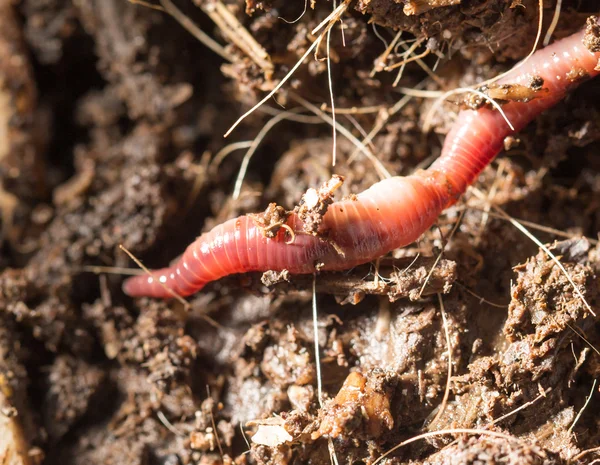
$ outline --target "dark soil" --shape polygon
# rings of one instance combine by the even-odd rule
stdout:
[[[226,0],[222,2],[271,59],[252,58],[206,15],[214,1],[176,2],[182,12],[225,47],[229,62],[207,49],[166,13],[127,0],[0,0],[0,338],[0,464],[101,464],[124,465],[331,463],[331,450],[340,464],[369,464],[401,442],[425,432],[431,435],[393,451],[384,463],[591,463],[598,459],[599,425],[600,328],[592,312],[600,313],[600,123],[600,80],[585,84],[507,143],[507,151],[483,173],[477,185],[488,201],[470,192],[416,243],[373,264],[340,273],[322,273],[316,280],[320,371],[315,363],[311,278],[278,273],[230,277],[210,285],[190,300],[190,310],[176,301],[130,300],[120,290],[123,269],[136,271],[120,244],[152,268],[167,265],[202,231],[241,213],[267,210],[264,228],[275,227],[311,187],[319,202],[300,204],[316,226],[333,195],[324,184],[334,173],[345,179],[334,198],[357,194],[380,179],[375,168],[348,140],[338,135],[337,165],[331,168],[332,129],[298,104],[304,98],[320,108],[330,106],[324,44],[262,109],[252,114],[225,140],[227,128],[292,68],[315,39],[309,32],[331,13],[332,2],[311,1],[302,17],[303,1]],[[437,157],[456,108],[451,103],[434,118],[434,131],[425,135],[421,125],[433,100],[415,97],[392,116],[387,111],[403,96],[393,84],[397,71],[371,73],[399,29],[409,48],[415,39],[432,76],[414,61],[406,65],[399,87],[445,90],[478,82],[506,70],[530,51],[537,31],[538,5],[533,0],[358,0],[351,4],[331,33],[332,78],[338,122],[359,138],[377,122],[386,123],[369,146],[390,173],[407,174]],[[219,152],[228,143],[251,140],[281,106],[298,113],[266,135],[250,163],[238,201],[231,197],[244,150],[223,157]],[[549,229],[531,231],[551,248],[591,307],[585,305],[556,263],[504,218],[499,218],[492,206]],[[582,28],[597,2],[564,0],[555,39]],[[555,0],[544,2],[544,31],[550,26]],[[401,62],[403,47],[387,56],[386,66]],[[436,430],[479,429],[480,433],[435,434]]]

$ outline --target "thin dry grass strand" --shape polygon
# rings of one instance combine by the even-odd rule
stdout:
[[[375,61],[373,68],[370,74],[370,77],[374,77],[377,72],[382,71],[385,66],[385,64],[389,55],[395,48],[402,35],[402,30],[398,31],[398,32],[384,51]]]
[[[372,24],[372,28],[375,35],[377,37],[381,40],[384,45],[385,49],[387,49],[389,45],[387,41],[385,39],[379,32],[376,26],[376,23],[373,22]]]
[[[445,93],[436,100],[426,115],[424,120],[423,129],[424,132],[430,132],[433,117],[445,100],[452,95],[468,93],[473,93],[479,96],[492,105],[501,115],[511,130],[514,131],[514,127],[507,117],[500,105],[494,100],[479,90],[467,88],[456,88]]]
[[[566,270],[563,265],[557,257],[540,241],[520,223],[505,212],[499,207],[494,205],[493,208],[516,228],[531,240],[551,258],[567,279],[586,308],[593,316],[597,316],[581,292],[578,286],[575,284],[570,275]],[[478,188],[471,188],[475,195],[476,195],[481,199],[485,199],[484,195]]]
[[[248,450],[243,454],[249,453],[251,450],[251,446],[248,439],[243,426],[243,422],[240,422],[239,425],[242,436],[248,448]]]
[[[346,116],[345,114],[346,119],[353,125],[363,138],[366,138],[368,135],[365,130],[362,126],[351,114],[347,114]],[[376,149],[374,145],[375,144],[369,143],[370,149],[374,151]]]
[[[342,108],[336,107],[335,111],[339,115],[341,114],[345,115],[349,115],[366,114],[377,113],[385,107],[382,105],[373,105],[375,106],[356,107]],[[332,109],[325,105],[321,105],[321,110],[327,112],[331,113]]]
[[[445,94],[443,91],[421,90],[412,88],[404,87],[397,87],[396,89],[400,92],[406,95],[409,95],[413,97],[422,98],[438,98]]]
[[[504,173],[505,163],[503,162],[499,162],[495,177],[492,185],[487,194],[486,200],[484,204],[484,209],[482,217],[480,222],[479,229],[479,233],[477,234],[476,243],[480,243],[483,232],[485,229],[490,216],[491,204],[496,195],[499,185]]]
[[[408,61],[408,59],[414,51],[417,48],[421,45],[424,39],[420,38],[415,40],[407,50],[405,47],[406,41],[399,44],[404,48],[405,48],[405,52],[400,56],[408,57],[393,65],[384,66],[386,67],[382,68],[386,71],[390,71],[399,67],[402,67],[402,71]]]
[[[304,114],[290,114],[287,119],[290,121],[298,122],[308,124],[317,124],[322,123],[322,119],[317,116],[306,115]],[[287,110],[282,110],[271,107],[265,105],[257,111],[263,112],[266,114],[274,116],[278,115]]]
[[[438,51],[437,53],[436,51],[437,59],[433,67],[432,66],[432,71],[435,73],[444,56],[439,53],[442,53]]]
[[[316,280],[316,273],[313,273],[312,294],[312,308],[313,330],[314,346],[317,383],[317,388],[318,402],[321,408],[323,408],[322,389],[322,379],[320,357],[320,349],[318,327],[318,308],[317,303]]]
[[[236,180],[232,197],[235,201],[239,198],[245,176],[251,159],[253,155],[262,141],[271,129],[278,123],[288,118],[289,116],[304,110],[303,108],[296,108],[291,110],[279,113],[279,114],[271,118],[263,127],[252,142],[243,158]]]
[[[464,210],[462,210],[447,239],[445,239],[440,228],[437,229],[440,231],[441,238],[443,242],[443,246],[442,249],[436,258],[419,292],[419,297],[420,299],[431,277],[433,272],[437,266],[444,252],[445,247],[452,238],[456,232],[464,216]]]
[[[261,100],[249,110],[239,117],[236,121],[228,130],[223,136],[226,137],[248,116],[270,99],[289,79],[293,74],[301,65],[304,61],[313,51],[319,44],[320,40],[318,39],[310,46],[298,61],[280,82],[276,85],[274,89],[270,92]]]
[[[158,5],[152,4],[143,0],[127,0],[128,2],[132,4],[136,4],[151,9],[158,11],[165,12],[165,10],[162,6]]]
[[[183,217],[186,214],[196,201],[203,186],[205,185],[208,178],[208,171],[211,153],[206,149],[203,153],[199,162],[191,164],[188,169],[191,173],[195,171],[195,175],[191,190],[189,191],[187,200],[183,209],[180,213]]]
[[[336,118],[335,105],[335,100],[334,96],[332,75],[331,68],[330,43],[330,39],[331,33],[332,28],[329,28],[327,32],[326,46],[327,64],[327,68],[328,82],[331,106],[332,122],[333,122],[332,127],[332,165],[334,168],[336,164],[337,142]]]
[[[458,281],[455,281],[455,285],[456,284],[468,293],[479,300],[480,303],[484,303],[486,304],[497,308],[506,309],[508,308],[509,304],[504,305],[495,303],[490,301],[483,297],[477,294],[466,286]]]
[[[427,56],[431,53],[431,51],[428,47],[425,51],[417,55],[414,55],[405,59],[401,62],[389,66],[383,69],[386,71],[391,71],[401,66],[405,66],[407,64],[421,59]]]
[[[541,399],[546,397],[548,393],[553,389],[550,387],[545,390],[532,400],[523,404],[504,415],[501,416],[495,419],[486,426],[486,428],[494,425],[510,417],[536,403]]]
[[[333,441],[331,438],[328,438],[328,449],[330,457],[330,460],[333,465],[339,465]]]
[[[406,63],[403,63],[399,70],[397,75],[392,85],[392,87],[396,87],[402,78],[406,65]]]
[[[210,37],[210,36],[203,31],[192,21],[186,16],[169,0],[160,0],[160,2],[165,11],[173,17],[179,24],[204,45],[227,61],[232,62],[234,61],[233,57],[226,52],[223,46]]]
[[[448,361],[447,374],[447,379],[443,398],[436,415],[429,426],[434,425],[443,414],[446,408],[450,392],[452,373],[452,348],[449,330],[449,326],[441,293],[437,293],[438,299],[440,306],[440,310],[443,322],[443,327],[446,341]]]
[[[340,18],[341,29],[342,45],[344,47],[346,47],[345,30],[345,28],[343,18]]]
[[[556,27],[558,23],[560,17],[562,4],[562,0],[557,0],[553,17],[550,25],[546,33],[543,43],[544,48],[549,44]]]
[[[212,160],[208,168],[210,174],[214,174],[223,161],[227,156],[235,151],[249,148],[253,143],[252,139],[247,141],[240,141],[229,144],[220,149],[215,155]]]
[[[416,58],[415,61],[421,68],[422,70],[426,72],[431,79],[438,84],[439,87],[444,88],[446,87],[446,83],[420,58]],[[393,85],[395,87],[397,86],[400,80],[401,76],[401,71],[396,78]],[[406,50],[409,48],[403,43],[399,44]]]
[[[404,108],[413,97],[410,95],[406,95],[400,99],[390,108],[388,112],[390,117],[394,115]],[[420,90],[427,84],[427,79],[424,79],[418,83],[415,87],[416,90]]]
[[[214,433],[214,434],[217,444],[222,461],[224,456],[224,455],[220,439],[218,433],[218,432],[214,418],[214,415],[211,408],[210,414],[211,420],[211,421]],[[210,392],[210,388],[208,384],[206,386],[207,395],[209,398],[212,397]]]
[[[311,34],[314,35],[327,24],[329,23],[328,28],[330,28],[333,22],[337,21],[337,17],[341,16],[345,10],[350,0],[344,0],[341,4],[334,9],[324,20],[311,31]]]
[[[415,50],[422,44],[425,39],[424,37],[420,37],[414,39],[409,47],[407,48],[408,41],[405,40],[397,44],[404,49],[404,53],[399,55],[405,57],[410,57]],[[389,72],[390,66],[388,66],[383,69]],[[397,62],[395,65],[390,65],[396,67],[400,66]]]
[[[358,151],[364,154],[372,163],[381,179],[392,177],[390,173],[376,156],[344,126],[338,123],[337,129],[340,133],[356,146]],[[332,118],[330,117],[314,105],[291,90],[289,95],[300,104],[317,115],[330,125],[332,125]]]
[[[280,19],[287,23],[288,24],[293,24],[297,22],[303,17],[307,10],[308,2],[308,0],[305,0],[304,4],[304,8],[302,13],[296,19],[292,21],[289,21],[282,17],[283,16],[278,16],[278,19]]]
[[[128,275],[135,276],[144,274],[144,271],[139,269],[119,267],[105,266],[86,265],[81,267],[77,269],[83,272],[88,272],[96,274],[102,274],[104,273],[109,274]]]
[[[529,228],[533,229],[553,235],[570,239],[581,236],[580,234],[570,233],[553,228],[545,226],[525,220],[519,218],[515,218],[516,221]],[[488,215],[493,218],[501,219],[507,221],[506,217],[496,213],[489,211]],[[588,241],[592,244],[596,245],[600,242],[596,239],[585,236],[582,236]],[[485,212],[484,208],[480,208],[478,207],[469,205],[468,208],[474,210]]]
[[[315,360],[317,383],[317,390],[318,402],[321,409],[323,408],[322,374],[321,367],[318,322],[318,311],[316,285],[316,273],[313,274],[312,293],[312,309],[313,331]],[[331,462],[335,465],[338,465],[338,461],[332,439],[328,437],[328,450]]]
[[[305,60],[319,45],[325,35],[335,23],[335,20],[332,20],[327,27],[311,45],[291,69],[275,87],[272,91],[271,91],[260,101],[236,120],[236,121],[223,136],[226,137],[248,116],[272,97],[290,78],[294,73],[302,64]],[[334,18],[338,15],[342,15],[347,6],[348,1],[345,1],[336,8],[332,14],[327,17],[330,18]]]
[[[578,329],[567,322],[564,323],[571,329],[571,331],[574,333],[598,355],[600,356],[600,352],[585,336],[585,335],[580,333]],[[557,321],[556,324],[558,324]]]
[[[176,429],[174,425],[169,421],[161,410],[159,410],[155,413],[160,421],[170,432],[176,436],[181,437],[186,437],[186,435],[182,432]]]
[[[576,417],[571,425],[568,430],[568,434],[570,434],[582,415],[584,411],[587,407],[593,396],[595,388],[597,383],[597,379],[594,379],[589,395],[586,398],[586,400],[584,404],[578,413]]]
[[[421,254],[419,251],[415,256],[411,263],[403,270],[402,269],[402,273],[407,273],[410,269],[416,262],[420,256]]]
[[[593,453],[600,452],[600,446],[592,448],[583,451],[574,457],[572,458],[571,463],[575,463],[585,456],[591,453]]]
[[[371,130],[363,140],[362,139],[361,145],[366,147],[366,146],[371,144],[376,135],[381,131],[389,119],[393,114],[391,110],[382,110],[385,112],[383,117],[380,116],[376,121]],[[357,147],[348,159],[348,164],[352,163],[360,151],[361,150]],[[403,107],[410,101],[412,97],[406,96],[399,100]]]
[[[517,437],[494,431],[481,429],[459,428],[453,429],[441,430],[423,433],[402,442],[398,444],[386,452],[374,461],[372,465],[376,465],[385,458],[399,449],[409,444],[425,439],[433,437],[455,434],[466,434],[487,436],[499,438],[520,443],[525,445],[528,443]]]
[[[340,28],[342,43],[342,45],[345,49],[346,45],[345,32],[345,27],[344,23],[343,16],[340,15],[339,19],[340,23]],[[334,10],[337,6],[337,0],[333,0],[333,4]]]

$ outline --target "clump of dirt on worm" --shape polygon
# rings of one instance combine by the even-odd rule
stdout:
[[[122,275],[133,266],[118,246],[123,245],[150,267],[163,267],[202,231],[239,214],[265,211],[264,226],[275,234],[295,204],[310,233],[318,230],[334,189],[338,198],[355,195],[380,180],[381,171],[352,143],[338,134],[336,167],[332,167],[332,131],[302,105],[304,98],[331,116],[325,41],[264,108],[248,117],[225,141],[221,136],[237,118],[285,76],[317,38],[310,32],[331,14],[331,2],[273,1],[173,2],[179,10],[223,46],[223,58],[209,50],[161,10],[122,0],[0,2],[0,368],[0,456],[21,464],[329,464],[331,445],[339,463],[371,463],[399,442],[425,432],[433,435],[394,451],[389,463],[592,463],[599,438],[597,424],[598,334],[600,247],[595,240],[600,229],[600,95],[597,85],[585,85],[505,144],[508,152],[483,173],[476,186],[487,198],[469,194],[417,243],[374,263],[343,272],[318,274],[315,285],[320,366],[316,364],[311,277],[280,273],[234,276],[209,285],[190,301],[190,311],[177,302],[126,298],[120,289]],[[507,69],[528,54],[537,33],[537,1],[374,0],[351,2],[330,35],[331,81],[339,123],[360,140],[375,126],[381,128],[366,145],[391,174],[408,174],[437,156],[457,105],[450,104],[432,120],[434,133],[424,134],[421,126],[432,101],[414,97],[399,107],[400,87],[438,90],[473,84]],[[249,164],[238,200],[230,198],[244,152],[220,152],[229,143],[251,140],[282,106],[291,112],[263,139]],[[533,231],[563,263],[572,283],[549,257],[489,206],[547,228]],[[553,37],[562,38],[586,23],[586,2],[564,6]],[[481,436],[434,436],[435,431],[453,428],[482,429]],[[423,61],[406,63],[398,87],[393,87],[407,47]],[[549,26],[555,2],[545,2],[545,29]],[[589,49],[597,46],[593,24],[585,39]],[[327,183],[334,173],[344,177],[344,185]],[[385,53],[399,31],[402,40]]]

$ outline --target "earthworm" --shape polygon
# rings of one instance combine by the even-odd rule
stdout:
[[[412,243],[435,222],[440,213],[455,202],[502,149],[505,137],[513,133],[498,110],[483,107],[476,110],[462,110],[445,140],[441,155],[429,168],[405,177],[393,177],[379,182],[356,196],[333,203],[327,209],[316,235],[297,233],[304,230],[304,222],[297,213],[291,213],[274,237],[265,237],[265,228],[257,223],[253,217],[246,215],[227,221],[196,239],[173,266],[154,271],[153,277],[139,276],[127,279],[122,287],[129,296],[173,297],[172,292],[184,297],[195,293],[208,283],[231,274],[253,271],[284,270],[297,274],[313,273],[318,270],[343,270],[372,260],[392,250]],[[533,92],[533,99],[521,98],[505,103],[501,109],[518,132],[539,114],[559,102],[568,91],[585,79],[600,74],[600,49],[584,46],[585,31],[581,31],[536,52],[520,66],[516,66],[493,87],[495,95],[517,89],[515,95],[521,95],[524,88],[544,87]],[[588,21],[588,30],[597,27],[598,19]],[[296,232],[294,240],[290,241],[290,230]]]

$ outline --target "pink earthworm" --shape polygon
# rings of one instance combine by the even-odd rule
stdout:
[[[513,132],[498,111],[487,107],[461,111],[445,140],[441,156],[427,169],[405,177],[393,177],[379,182],[353,198],[332,203],[326,211],[317,236],[298,233],[290,244],[288,230],[303,231],[303,221],[293,212],[288,218],[286,224],[273,238],[264,237],[264,229],[249,216],[241,216],[223,223],[196,239],[173,266],[154,271],[151,276],[138,276],[127,279],[122,287],[129,296],[173,297],[173,293],[186,297],[200,290],[208,283],[230,274],[271,270],[302,274],[312,273],[318,270],[343,270],[375,259],[392,250],[412,243],[435,222],[441,212],[456,201],[502,149],[505,137],[523,128],[539,114],[564,98],[566,92],[584,80],[600,74],[600,52],[584,45],[585,31],[581,31],[536,52],[520,66],[514,68],[495,85],[497,90],[516,85],[531,87],[532,79],[543,84],[543,91],[528,101],[510,101],[501,107],[514,128]],[[597,24],[598,19],[588,21],[589,30]]]

